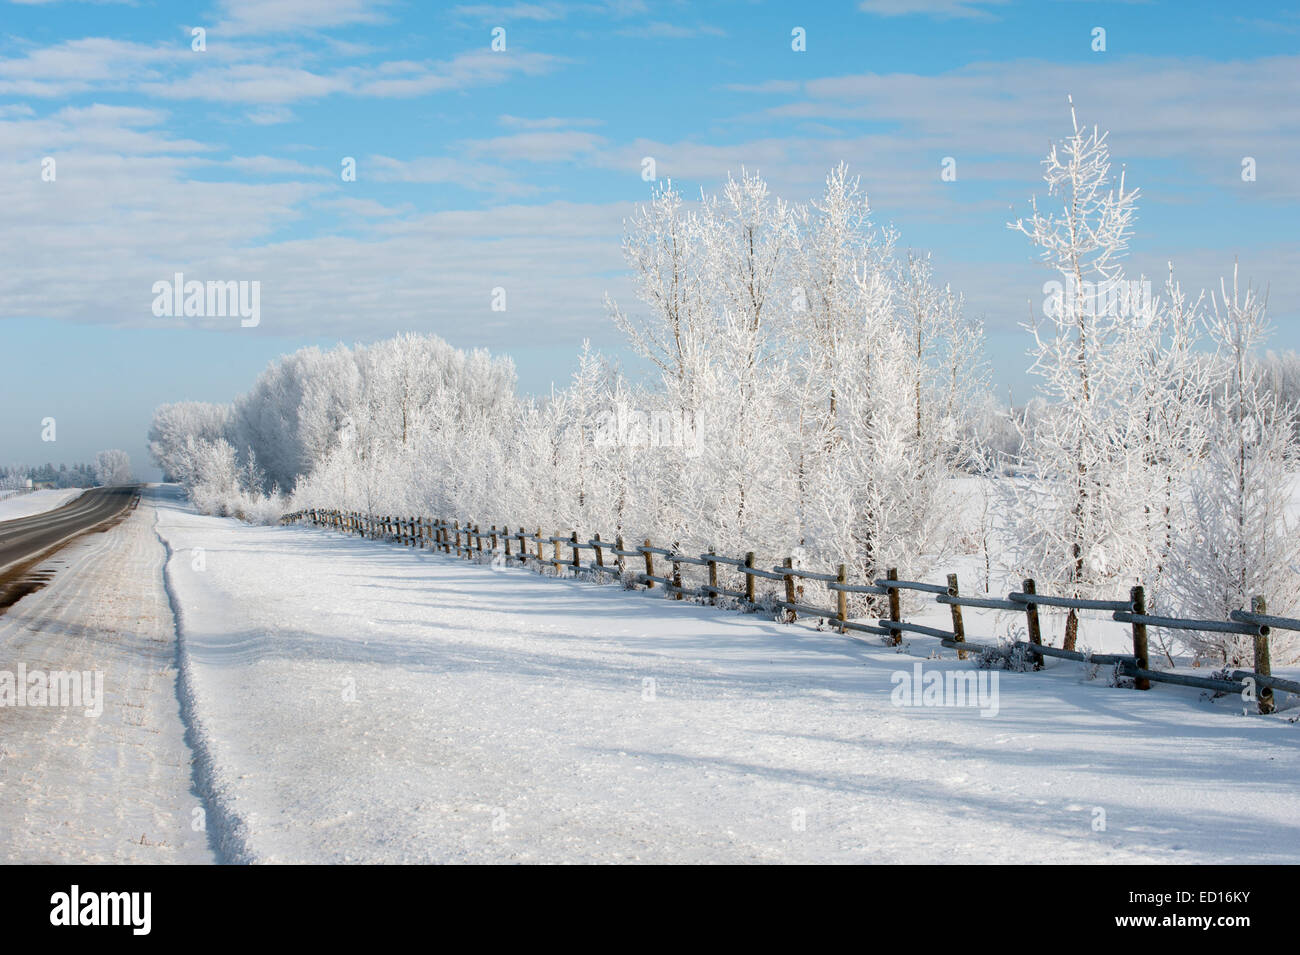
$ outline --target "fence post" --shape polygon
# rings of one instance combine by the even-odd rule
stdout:
[[[1148,637],[1145,623],[1132,623],[1133,647],[1137,668],[1144,670],[1149,669]],[[1134,615],[1146,614],[1144,587],[1139,585],[1131,588],[1131,598]],[[1135,678],[1135,688],[1139,690],[1150,690],[1150,681],[1145,678]]]
[[[746,582],[745,586],[747,602],[752,606],[755,602],[755,576],[749,572],[753,569],[755,562],[755,553],[751,551],[746,554],[744,565],[746,569],[745,573],[746,577]]]
[[[795,601],[795,591],[794,578],[792,574],[788,573],[784,575],[786,599],[786,603],[793,604]],[[794,622],[797,618],[797,613],[793,607],[787,607],[790,617],[790,622]],[[788,557],[783,560],[783,568],[792,569],[792,557]]]
[[[620,577],[626,572],[626,565],[624,556],[620,553],[616,553],[616,564]],[[622,535],[616,535],[615,550],[621,552],[625,550],[624,541]]]
[[[1038,614],[1037,605],[1032,603],[1027,603],[1025,609],[1027,625],[1027,634],[1031,646],[1042,646],[1041,632]],[[1023,581],[1022,587],[1025,594],[1033,596],[1036,592],[1036,583],[1031,577]],[[1035,669],[1042,669],[1044,662],[1044,656],[1040,653],[1035,653],[1031,650],[1035,660]]]
[[[507,524],[502,524],[502,538],[504,549],[505,562],[508,567],[509,561],[511,555],[511,538]]]
[[[479,525],[475,524],[474,526],[474,530],[476,538],[476,546],[477,553],[481,555],[483,551],[483,538],[481,534]]]
[[[542,540],[542,530],[540,526],[536,530],[537,546],[537,558],[538,556],[537,568],[539,573],[543,571],[544,549],[544,544]]]
[[[580,559],[580,553],[578,537],[575,529],[571,534],[572,565],[575,571],[581,568]]]
[[[676,560],[672,560],[672,577],[675,588],[676,588],[675,599],[680,600],[684,599],[680,567],[680,562]],[[679,542],[674,542],[671,549],[674,555],[679,554]]]
[[[600,537],[599,533],[595,533],[593,539],[596,562],[597,566],[602,568],[604,567],[603,552],[600,542]]]
[[[890,618],[891,622],[901,622],[901,603],[899,587],[887,587]],[[902,631],[891,629],[893,645],[900,645],[902,641]],[[890,567],[887,572],[887,579],[893,581],[898,579],[898,572],[896,567]]]
[[[498,545],[498,537],[496,525],[492,525],[490,529],[491,550],[495,555]]]
[[[1257,676],[1271,677],[1271,656],[1267,633],[1259,633],[1254,636],[1254,669]],[[1271,687],[1257,686],[1258,712],[1263,715],[1272,714],[1275,708],[1273,691]],[[1252,599],[1252,614],[1265,615],[1267,608],[1265,598],[1257,596]]]
[[[643,550],[643,554],[646,568],[645,572],[648,577],[654,574],[653,560],[653,556],[648,549],[651,545],[651,539],[645,539],[643,547],[648,550]],[[646,580],[648,590],[654,588],[654,580]]]
[[[955,603],[950,605],[954,642],[965,643],[964,626],[961,606]],[[959,596],[958,579],[956,573],[949,573],[947,577],[949,596],[954,598]],[[967,657],[966,650],[958,650],[958,659],[964,661]]]
[[[848,632],[844,624],[847,619],[847,592],[843,590],[837,590],[837,618],[840,623],[840,634]],[[841,585],[847,584],[847,564],[840,563],[837,569],[837,583]]]
[[[716,590],[718,583],[717,566],[717,562],[713,560],[709,560],[707,565],[708,567],[708,583],[710,588],[713,588],[710,593],[710,604],[716,606],[717,602],[717,595]],[[714,548],[709,549],[708,556],[712,558],[715,554]]]

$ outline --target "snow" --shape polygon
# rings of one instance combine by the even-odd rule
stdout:
[[[206,834],[193,828],[195,812],[204,808],[192,791],[190,759],[176,697],[176,649],[174,625],[162,585],[163,547],[152,530],[153,516],[142,509],[131,513],[110,532],[84,535],[36,568],[35,574],[55,573],[45,587],[25,597],[0,615],[0,670],[97,671],[104,674],[103,715],[86,718],[84,708],[13,706],[0,708],[0,863],[42,864],[212,862]]]
[[[894,648],[584,580],[559,580],[302,527],[259,527],[196,514],[171,488],[151,490],[140,509],[169,550],[165,578],[179,628],[182,708],[195,749],[197,781],[221,860],[253,862],[1300,862],[1297,730],[1285,717],[1244,716],[1239,702],[1163,685],[1145,693],[1113,688],[1075,664],[1052,662],[1044,673],[999,673],[999,711],[892,705],[896,671],[969,669],[927,637]]]
[[[76,488],[64,489],[37,490],[30,493],[0,499],[0,521],[6,521],[38,514],[58,508],[80,496],[86,489]]]

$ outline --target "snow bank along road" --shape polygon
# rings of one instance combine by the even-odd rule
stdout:
[[[55,708],[0,709],[0,854],[5,861],[500,862],[1300,862],[1297,726],[1174,687],[1142,693],[1112,689],[1071,664],[1034,674],[1000,673],[997,708],[894,706],[895,672],[967,669],[952,658],[929,660],[933,640],[893,648],[855,643],[837,635],[581,581],[555,580],[299,527],[251,527],[195,514],[166,487],[147,490],[142,505],[107,534],[91,535],[59,552],[66,569],[0,617],[1,667],[100,668],[107,674],[104,713],[98,720]]]
[[[78,488],[48,489],[16,493],[0,492],[0,521],[7,521],[36,514],[63,506],[83,494],[86,489]]]

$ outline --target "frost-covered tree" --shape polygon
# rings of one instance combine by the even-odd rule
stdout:
[[[163,473],[164,480],[188,483],[193,479],[195,463],[192,454],[194,442],[214,441],[227,435],[230,421],[230,406],[200,402],[179,402],[160,406],[155,410],[148,434],[150,455]]]
[[[1139,191],[1127,189],[1123,173],[1113,179],[1106,133],[1081,127],[1071,104],[1072,134],[1052,147],[1044,163],[1048,195],[1055,202],[1049,212],[1033,201],[1031,215],[1009,225],[1027,236],[1058,278],[1045,285],[1045,312],[1029,325],[1034,337],[1032,369],[1046,403],[1027,440],[1022,464],[1033,480],[1014,485],[1017,536],[1022,544],[1021,569],[1053,588],[1081,598],[1111,581],[1115,569],[1132,565],[1147,552],[1141,524],[1135,531],[1131,487],[1123,478],[1125,435],[1131,409],[1125,399],[1142,334],[1115,291],[1126,288],[1121,262],[1132,231]],[[1079,619],[1073,610],[1067,616],[1064,647],[1075,647]]]
[[[97,483],[102,486],[110,486],[130,484],[134,479],[129,457],[126,452],[119,449],[112,449],[98,452],[95,458],[94,466]]]
[[[1240,288],[1235,266],[1230,290],[1223,281],[1214,300],[1209,332],[1216,346],[1214,384],[1207,421],[1204,453],[1190,469],[1190,495],[1172,556],[1177,565],[1171,581],[1180,610],[1192,616],[1225,619],[1231,611],[1250,607],[1252,597],[1264,596],[1274,614],[1292,614],[1300,598],[1300,528],[1286,514],[1295,485],[1300,445],[1291,426],[1293,411],[1264,385],[1265,368],[1257,361],[1257,351],[1267,333],[1266,302],[1253,288]],[[1192,632],[1187,639],[1197,651],[1231,665],[1249,665],[1253,657],[1253,638],[1238,635]],[[1276,630],[1271,642],[1275,661],[1293,662],[1300,647],[1293,636]]]
[[[1128,389],[1121,397],[1128,412],[1121,444],[1128,460],[1116,480],[1125,479],[1134,509],[1140,511],[1146,554],[1135,545],[1127,569],[1146,585],[1148,609],[1160,609],[1165,602],[1180,504],[1185,496],[1187,464],[1204,454],[1212,377],[1207,357],[1199,351],[1204,332],[1203,294],[1192,301],[1180,286],[1170,265],[1163,298],[1153,301],[1146,313],[1135,317],[1136,330]]]

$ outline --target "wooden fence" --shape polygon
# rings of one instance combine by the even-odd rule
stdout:
[[[1272,676],[1269,637],[1274,629],[1300,632],[1300,619],[1268,615],[1265,598],[1255,597],[1250,611],[1233,611],[1228,622],[1147,615],[1143,586],[1132,587],[1128,600],[1100,600],[1037,594],[1034,579],[1025,579],[1021,590],[1000,598],[962,595],[956,574],[948,574],[945,584],[899,579],[896,568],[867,583],[850,583],[846,565],[840,564],[834,574],[795,568],[791,557],[771,569],[757,566],[754,551],[739,559],[711,552],[694,556],[654,545],[648,538],[640,545],[625,546],[624,538],[580,540],[576,530],[567,535],[529,534],[522,526],[513,534],[504,526],[483,531],[476,525],[419,517],[378,516],[338,510],[308,509],[284,515],[280,523],[306,523],[372,539],[380,539],[468,558],[491,557],[510,563],[624,575],[649,589],[660,587],[679,600],[692,596],[716,604],[719,598],[731,598],[751,608],[760,605],[756,580],[780,582],[783,588],[770,596],[769,605],[785,610],[792,621],[800,614],[827,619],[844,634],[875,634],[898,646],[904,633],[934,638],[964,659],[969,652],[996,653],[999,647],[967,641],[961,608],[965,607],[1024,613],[1026,638],[1002,645],[1021,648],[1039,670],[1045,656],[1116,667],[1119,674],[1133,679],[1135,689],[1148,690],[1152,681],[1238,694],[1252,688],[1261,714],[1275,710],[1274,690],[1300,695],[1300,683]],[[1150,669],[1147,628],[1240,634],[1253,637],[1254,671],[1236,670],[1211,678]],[[1084,653],[1043,644],[1038,608],[1104,612],[1132,629],[1132,654]],[[902,591],[930,594],[951,613],[950,630],[903,620]],[[871,595],[889,614],[871,623],[848,618],[849,594]],[[802,602],[805,581],[820,585],[836,603],[834,610]],[[683,582],[682,565],[706,568],[707,583],[692,587]],[[727,568],[732,579],[743,579],[743,588],[719,586],[719,567]],[[592,551],[593,559],[584,561],[582,551]]]

